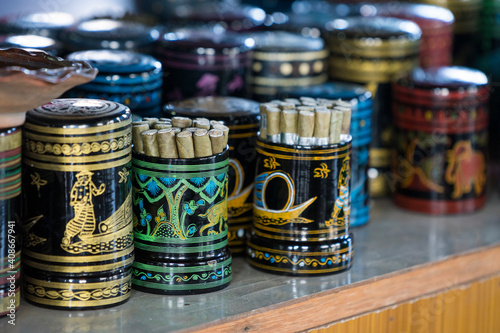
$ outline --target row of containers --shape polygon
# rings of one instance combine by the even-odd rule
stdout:
[[[220,290],[231,281],[231,254],[246,252],[251,265],[264,271],[293,275],[313,275],[339,272],[351,267],[353,254],[352,226],[366,223],[370,217],[367,183],[370,131],[365,130],[372,112],[370,93],[355,84],[331,83],[311,90],[297,89],[297,97],[312,96],[330,100],[339,98],[352,107],[351,135],[344,136],[339,143],[307,146],[269,142],[258,137],[260,110],[258,102],[232,97],[200,97],[166,105],[162,113],[167,118],[188,116],[192,118],[202,117],[221,122],[229,128],[228,143],[222,152],[205,157],[187,158],[165,158],[136,151],[132,134],[133,124],[130,109],[120,103],[91,99],[60,99],[28,112],[25,126],[2,131],[2,241],[5,314],[10,303],[19,305],[20,243],[22,248],[23,293],[27,300],[41,306],[77,309],[97,308],[120,304],[129,298],[132,286],[147,292],[170,294],[188,294]],[[442,67],[438,69],[417,69],[394,84],[393,114],[397,141],[392,171],[396,185],[394,202],[403,208],[434,214],[470,212],[482,207],[485,200],[488,113],[487,106],[489,92],[486,77],[481,72],[464,68]]]
[[[0,165],[1,269],[0,274],[1,314],[19,305],[21,236],[23,240],[23,288],[26,299],[38,305],[61,308],[96,308],[120,304],[129,298],[132,285],[146,291],[170,294],[205,292],[222,288],[231,280],[231,254],[246,253],[252,266],[277,273],[309,275],[337,272],[351,267],[353,247],[350,227],[366,224],[370,217],[370,196],[383,196],[393,189],[395,204],[407,209],[436,214],[471,212],[484,205],[488,140],[489,83],[484,73],[464,67],[447,67],[450,57],[453,18],[429,18],[434,34],[426,33],[423,25],[393,18],[343,18],[328,22],[320,39],[277,31],[245,35],[186,28],[158,35],[138,23],[108,20],[93,20],[76,25],[75,45],[85,45],[86,50],[70,53],[68,59],[88,61],[100,71],[96,79],[67,93],[68,100],[59,100],[28,113],[25,128],[3,129],[0,135]],[[259,101],[305,97],[348,101],[352,107],[351,137],[338,144],[310,148],[268,143],[256,138],[260,125]],[[221,120],[230,130],[227,151],[205,158],[165,160],[132,152],[132,118],[186,116]],[[435,65],[445,67],[415,68],[439,60]],[[209,95],[232,95],[237,97],[213,98]],[[251,96],[255,101],[238,98]]]

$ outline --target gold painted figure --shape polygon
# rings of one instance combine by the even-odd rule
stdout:
[[[76,175],[77,180],[73,186],[70,195],[70,204],[74,210],[74,218],[67,223],[66,228],[62,242],[63,245],[69,245],[74,237],[78,235],[82,238],[83,237],[92,235],[96,226],[96,222],[92,197],[100,195],[105,191],[105,184],[101,184],[98,189],[96,186],[91,180],[93,173],[89,171],[82,171]]]

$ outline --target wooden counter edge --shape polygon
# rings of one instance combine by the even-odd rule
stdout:
[[[416,266],[356,283],[347,285],[330,290],[230,317],[208,324],[196,326],[180,332],[220,333],[249,332],[294,332],[306,330],[322,326],[339,320],[356,316],[389,306],[437,292],[445,289],[479,280],[500,273],[500,244],[481,248],[469,252],[453,256],[438,261]]]

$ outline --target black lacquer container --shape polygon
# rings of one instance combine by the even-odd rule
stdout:
[[[52,38],[42,36],[34,35],[0,35],[0,49],[13,48],[19,48],[40,50],[48,53],[53,56],[61,56],[62,52],[62,47],[61,43]]]
[[[217,33],[211,30],[187,29],[164,34],[156,51],[156,58],[162,63],[164,73],[163,100],[167,102],[180,100],[192,97],[215,96],[232,96],[245,98],[249,96],[249,80],[252,49],[254,40],[230,33]]]
[[[245,253],[246,235],[252,221],[252,201],[253,197],[252,193],[255,170],[256,155],[255,150],[255,142],[259,125],[259,103],[235,97],[200,97],[173,103],[164,109],[167,117],[178,115],[190,117],[204,117],[215,120],[221,121],[230,128],[229,138],[228,203],[228,221],[229,231],[228,236],[230,249],[232,254]]]
[[[313,275],[340,272],[351,267],[353,252],[352,238],[349,233],[350,221],[350,198],[351,136],[344,136],[342,143],[326,146],[294,146],[257,141],[257,168],[254,192],[254,220],[248,243],[248,256],[250,264],[256,268],[275,273],[295,275]]]
[[[58,40],[61,36],[62,31],[67,28],[76,23],[76,19],[71,14],[64,12],[36,12],[31,14],[17,16],[15,15],[2,17],[0,20],[0,32],[12,34],[30,34],[48,37]]]
[[[252,98],[258,101],[267,102],[278,97],[280,93],[294,87],[305,87],[324,83],[327,79],[326,64],[328,50],[324,49],[323,39],[317,38],[304,37],[300,35],[281,31],[275,32],[260,32],[249,34],[256,42],[252,66]]]
[[[61,35],[61,40],[68,52],[84,50],[105,49],[133,51],[148,54],[152,52],[152,50],[160,35],[158,30],[136,22],[106,19],[95,19],[82,22],[66,29]]]
[[[20,303],[20,260],[21,240],[20,236],[21,202],[21,152],[22,134],[20,128],[10,128],[8,129],[0,129],[0,317],[10,313],[15,313]]]
[[[227,194],[228,148],[222,153],[208,157],[188,159],[170,159],[147,156],[133,152],[133,217],[136,258],[133,268],[132,281],[136,289],[148,292],[162,294],[196,294],[218,290],[227,286],[231,279],[231,256],[228,249],[227,206]]]
[[[79,99],[57,99],[48,104],[28,112],[24,129],[23,167],[23,199],[25,203],[23,223],[23,286],[24,296],[28,301],[41,306],[68,309],[92,309],[113,306],[124,302],[130,297],[131,283],[131,268],[134,257],[132,227],[132,198],[130,178],[131,158],[131,116],[129,108],[117,103],[99,100]]]

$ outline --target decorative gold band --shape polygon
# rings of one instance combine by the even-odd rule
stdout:
[[[54,171],[69,172],[92,171],[108,169],[119,167],[125,165],[130,162],[132,158],[129,153],[126,157],[116,161],[104,163],[100,163],[98,162],[94,164],[72,165],[71,164],[65,165],[56,165],[48,163],[37,162],[28,158],[27,157],[23,159],[23,163],[35,168]]]
[[[18,148],[22,145],[22,134],[21,130],[18,131],[12,134],[3,136],[0,136],[0,153]]]
[[[25,129],[48,134],[55,134],[76,135],[98,133],[102,133],[114,130],[131,124],[132,120],[131,118],[126,120],[105,125],[89,127],[81,128],[56,128],[37,125],[27,123],[24,125]]]
[[[59,263],[97,263],[106,261],[110,260],[114,260],[124,256],[130,255],[134,250],[133,246],[131,246],[124,250],[113,253],[100,255],[86,256],[59,256],[40,254],[34,252],[29,250],[23,249],[23,259],[29,257],[40,260],[48,262]]]
[[[66,262],[61,265],[49,265],[41,263],[38,263],[28,259],[23,259],[23,265],[35,268],[41,270],[50,272],[71,273],[97,272],[110,271],[126,267],[132,265],[134,260],[134,256],[132,256],[123,261],[120,261],[113,263],[101,265],[72,266],[68,266]]]
[[[254,60],[270,61],[274,62],[279,61],[312,61],[322,59],[328,57],[328,50],[324,48],[324,50],[308,52],[291,52],[287,53],[277,52],[266,52],[254,51]]]
[[[260,77],[256,76],[252,77],[251,82],[256,85],[263,86],[287,87],[300,86],[315,85],[320,84],[326,82],[328,74],[324,73],[317,76],[313,76],[292,78],[276,78]]]

